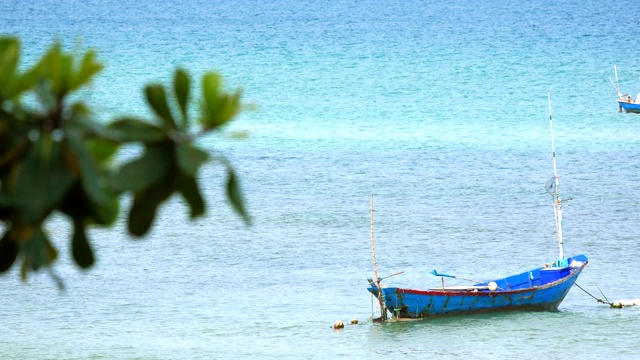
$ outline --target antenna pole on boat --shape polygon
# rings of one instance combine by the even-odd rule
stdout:
[[[616,83],[612,83],[614,82],[610,79],[612,78],[610,76],[609,79],[615,89],[617,93],[619,98],[622,99],[623,97],[623,96],[620,89],[618,76],[617,69],[616,65],[614,65],[614,70],[616,81]]]
[[[553,159],[555,194],[553,194],[554,206],[554,212],[555,218],[559,252],[559,259],[563,259],[563,248],[562,225],[562,207],[561,205],[562,201],[559,195],[559,191],[558,189],[559,183],[557,171],[555,151],[554,136],[553,131],[552,114],[551,97],[549,91],[548,95],[549,113],[550,122],[551,138]]]
[[[378,299],[380,306],[381,310],[381,314],[380,321],[385,321],[387,318],[386,310],[386,306],[383,300],[382,293],[381,280],[378,273],[377,269],[377,265],[375,249],[374,228],[373,205],[373,194],[372,192],[370,203],[370,223],[371,235],[372,253],[374,273],[376,282],[376,285],[378,289]]]

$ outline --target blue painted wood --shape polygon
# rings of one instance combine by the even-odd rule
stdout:
[[[625,112],[634,113],[640,113],[640,104],[632,103],[624,101],[618,101],[618,102],[620,106]]]
[[[482,312],[514,310],[556,310],[567,294],[588,262],[586,255],[578,255],[566,259],[568,266],[558,266],[542,267],[500,279],[479,283],[468,287],[460,286],[426,290],[421,290],[393,287],[382,287],[383,299],[388,310],[396,318],[422,318],[438,316]],[[374,296],[378,297],[378,289],[373,283],[369,290]],[[491,290],[490,282],[497,284],[497,289]]]

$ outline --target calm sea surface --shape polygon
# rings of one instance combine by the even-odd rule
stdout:
[[[0,359],[218,359],[241,358],[517,358],[640,358],[640,308],[611,309],[574,287],[557,312],[492,314],[403,323],[373,324],[366,279],[373,276],[369,224],[369,195],[375,193],[376,247],[380,274],[405,273],[387,280],[390,286],[436,287],[439,280],[429,275],[431,269],[482,280],[536,267],[556,256],[553,210],[543,184],[553,175],[547,97],[551,91],[561,195],[572,200],[564,212],[565,253],[586,253],[591,262],[577,283],[600,298],[596,283],[610,300],[640,298],[640,278],[635,260],[640,254],[640,116],[617,113],[616,94],[608,79],[617,64],[623,92],[640,93],[637,38],[640,5],[637,1],[481,2],[459,1],[151,1],[5,1],[0,2],[0,33],[22,38],[25,64],[31,64],[57,38],[69,47],[94,48],[107,67],[83,96],[105,121],[127,114],[146,114],[141,88],[150,81],[168,82],[177,65],[198,77],[207,70],[220,70],[230,88],[243,87],[246,101],[258,106],[256,111],[245,112],[230,130],[247,130],[251,136],[242,142],[219,137],[203,140],[203,147],[226,154],[236,165],[255,225],[247,229],[228,207],[221,191],[221,169],[211,165],[202,174],[211,211],[205,219],[188,222],[186,207],[177,199],[165,206],[151,235],[139,242],[129,239],[121,222],[113,229],[92,231],[99,263],[87,273],[75,269],[65,252],[55,269],[68,287],[61,293],[45,272],[21,283],[16,269],[0,278]],[[66,250],[70,228],[62,217],[47,224],[57,246]],[[329,329],[334,321],[361,321],[340,331]]]

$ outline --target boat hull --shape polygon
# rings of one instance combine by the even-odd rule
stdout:
[[[628,113],[640,113],[640,104],[627,102],[625,101],[618,101],[619,105],[621,109]]]
[[[579,255],[568,259],[568,266],[562,267],[540,268],[494,281],[499,288],[493,291],[486,288],[491,282],[480,283],[473,286],[425,290],[421,290],[393,287],[383,287],[383,300],[387,309],[396,318],[422,318],[438,316],[498,311],[519,310],[544,311],[556,310],[575,282],[588,261],[585,255]],[[378,294],[377,287],[372,287],[368,289],[376,298]]]

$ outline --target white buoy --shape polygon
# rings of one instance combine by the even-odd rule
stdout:
[[[496,291],[498,288],[497,283],[496,283],[492,281],[488,283],[488,289],[491,291]]]
[[[617,301],[616,301],[611,304],[611,307],[616,308],[621,308],[631,306],[640,306],[640,299],[621,299]]]

